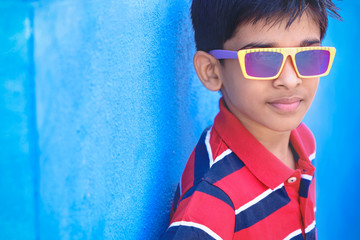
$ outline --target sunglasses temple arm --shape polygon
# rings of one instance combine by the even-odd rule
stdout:
[[[217,59],[236,59],[238,58],[237,53],[236,51],[222,50],[212,50],[208,53],[210,54],[216,58]]]

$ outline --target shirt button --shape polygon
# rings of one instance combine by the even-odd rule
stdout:
[[[291,177],[288,179],[288,183],[292,183],[296,182],[297,178],[295,177]]]

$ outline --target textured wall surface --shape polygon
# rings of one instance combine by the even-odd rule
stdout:
[[[321,80],[315,101],[305,121],[310,126],[317,140],[317,154],[316,158],[317,176],[317,223],[319,239],[360,239],[360,232],[358,231],[360,210],[358,202],[360,195],[360,188],[358,184],[358,170],[360,166],[358,150],[360,129],[359,131],[360,108],[358,100],[360,85],[358,49],[360,34],[360,1],[343,1],[336,4],[340,7],[344,22],[330,20],[328,33],[323,44],[337,47],[337,51],[331,74]]]
[[[35,102],[33,64],[32,12],[32,8],[28,4],[21,2],[6,2],[0,2],[0,127],[0,222],[0,239],[35,239],[37,234],[37,186],[38,169],[37,142],[35,118]]]
[[[167,227],[170,207],[175,188],[187,159],[203,128],[210,124],[217,111],[218,94],[206,91],[197,79],[192,66],[192,56],[195,52],[189,13],[190,0],[150,0],[146,1],[86,0],[53,0],[30,2],[19,1],[0,1],[0,142],[0,239],[156,239]],[[360,86],[359,78],[353,69],[359,61],[350,46],[356,46],[360,35],[359,3],[341,3],[344,22],[331,21],[324,45],[335,45],[338,51],[331,75],[322,79],[316,99],[305,121],[313,131],[317,139],[318,197],[317,222],[319,239],[360,239],[358,230],[360,209],[356,200],[360,197],[360,189],[357,185],[357,156],[359,107],[357,103],[357,93]]]
[[[56,1],[40,2],[35,15],[35,36],[36,88],[40,157],[40,194],[41,204],[40,223],[42,239],[96,239],[100,238],[133,239],[157,239],[160,232],[164,231],[167,225],[171,199],[185,163],[201,131],[217,110],[217,94],[209,96],[196,80],[192,67],[192,56],[194,52],[193,38],[188,13],[189,4],[184,1],[100,1]]]

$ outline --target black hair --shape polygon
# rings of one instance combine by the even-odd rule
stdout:
[[[338,13],[339,10],[331,0],[192,0],[191,15],[195,35],[196,49],[208,52],[214,49],[221,49],[224,43],[233,36],[237,28],[240,24],[252,22],[255,23],[264,18],[266,24],[270,22],[277,23],[287,18],[287,28],[299,17],[305,12],[310,15],[313,19],[319,23],[321,36],[321,41],[326,33],[328,22],[328,14],[336,19],[343,20]]]

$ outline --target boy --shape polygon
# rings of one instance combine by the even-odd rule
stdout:
[[[181,179],[173,204],[170,225],[162,239],[316,239],[314,166],[310,163],[315,157],[315,141],[309,129],[301,122],[315,95],[320,77],[328,74],[335,54],[335,48],[320,46],[327,27],[327,11],[340,20],[336,6],[329,0],[193,0],[191,9],[197,52],[194,57],[194,64],[198,77],[206,88],[213,91],[221,91],[220,110],[214,121],[213,126],[205,130],[189,159]]]

